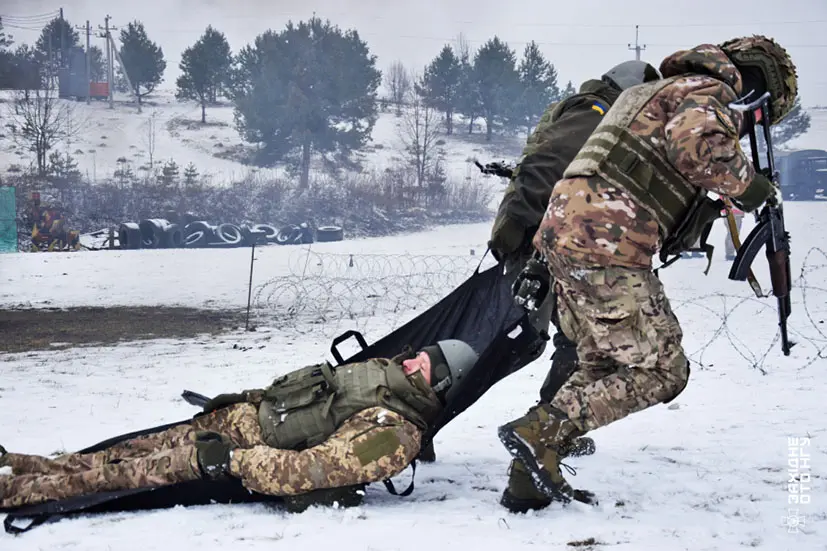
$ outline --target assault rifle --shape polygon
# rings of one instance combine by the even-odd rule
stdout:
[[[795,343],[788,339],[787,320],[791,312],[790,293],[791,289],[790,252],[790,235],[785,229],[783,210],[783,202],[779,184],[779,174],[776,170],[773,153],[770,129],[769,102],[770,94],[767,92],[752,103],[733,102],[728,107],[743,112],[750,125],[749,136],[754,169],[767,175],[775,185],[774,193],[768,198],[762,210],[756,216],[757,224],[739,248],[728,277],[732,280],[745,281],[750,275],[750,267],[760,249],[765,247],[769,265],[773,296],[777,297],[782,350],[785,356],[790,355],[790,350]],[[755,113],[756,109],[760,111],[762,128],[767,150],[767,167],[761,168],[755,127],[757,123]],[[756,294],[761,295],[759,286]]]
[[[513,175],[513,168],[510,167],[503,162],[494,162],[483,165],[475,159],[474,164],[480,169],[483,174],[491,174],[505,178],[511,179]]]

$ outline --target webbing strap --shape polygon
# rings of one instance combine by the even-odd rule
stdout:
[[[390,479],[383,481],[383,483],[388,491],[391,495],[395,495],[401,497],[406,497],[410,495],[414,490],[414,486],[416,467],[416,459],[411,462],[412,473],[412,477],[411,481],[409,485],[403,492],[399,493],[396,489],[394,484]]]

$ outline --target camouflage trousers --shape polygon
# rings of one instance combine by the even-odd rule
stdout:
[[[561,255],[552,255],[548,259],[558,295],[558,314],[562,331],[577,344],[578,367],[551,400],[553,406],[565,412],[581,430],[590,431],[662,402],[671,400],[685,387],[688,377],[688,363],[681,345],[682,331],[666,297],[661,283],[651,270],[619,267],[586,268]]]
[[[66,454],[53,459],[40,456],[8,453],[0,461],[0,465],[12,467],[13,476],[0,477],[0,508],[15,507],[88,494],[127,489],[163,486],[200,478],[196,449],[193,444],[196,431],[212,431],[227,435],[237,446],[250,447],[262,444],[256,409],[252,404],[239,404],[194,418],[191,422],[162,431],[118,443],[102,451],[88,454]]]
[[[53,459],[37,456],[9,453],[0,458],[0,466],[11,466],[14,475],[0,477],[0,509],[17,507],[82,495],[126,489],[163,486],[201,478],[193,436],[198,431],[212,431],[227,435],[237,448],[232,451],[230,474],[239,478],[248,489],[262,493],[280,496],[297,495],[318,489],[348,486],[387,479],[402,471],[419,452],[421,433],[417,427],[396,413],[379,408],[366,409],[350,418],[321,445],[302,451],[282,450],[269,447],[262,441],[257,409],[254,405],[242,402],[193,419],[190,423],[119,443],[103,451],[87,454],[67,454]]]

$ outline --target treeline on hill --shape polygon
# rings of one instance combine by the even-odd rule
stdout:
[[[202,124],[208,121],[208,108],[225,100],[233,104],[236,129],[249,145],[242,160],[260,166],[285,165],[298,185],[285,187],[291,196],[306,193],[332,201],[339,196],[322,182],[339,181],[338,187],[354,194],[353,200],[398,201],[435,208],[437,199],[469,185],[447,182],[444,167],[444,134],[474,133],[478,121],[484,121],[486,142],[496,134],[528,134],[548,104],[576,93],[570,80],[561,90],[557,71],[535,42],[528,42],[518,59],[518,53],[496,35],[474,50],[462,36],[453,44],[446,44],[424,68],[411,70],[398,60],[379,70],[376,58],[355,29],[344,29],[316,17],[262,33],[234,54],[223,33],[211,26],[182,54],[176,88],[177,98],[200,103]],[[77,32],[67,19],[56,19],[47,24],[33,48],[25,45],[12,49],[13,42],[0,26],[0,87],[22,89],[3,129],[35,154],[35,181],[52,182],[62,196],[89,183],[80,178],[60,177],[70,156],[56,151],[57,144],[79,130],[71,121],[71,111],[45,85],[68,60],[66,51],[81,48]],[[195,198],[222,193],[221,204],[243,204],[228,191],[191,191],[203,188],[187,185],[170,194],[171,185],[161,169],[137,177],[125,163],[109,182],[122,215],[139,212],[148,201],[162,201],[167,208],[177,200],[193,202],[190,209],[215,209],[213,202]],[[140,102],[162,82],[167,63],[162,48],[150,39],[142,23],[134,20],[120,30],[120,54],[127,76],[119,65],[114,87],[130,91]],[[399,135],[405,160],[382,173],[357,178],[344,176],[340,169],[361,169],[354,154],[366,148],[381,108],[394,109],[399,118]],[[798,105],[785,124],[773,129],[786,141],[807,130],[810,117]],[[106,79],[99,49],[90,49],[93,79]],[[320,159],[322,170],[311,177],[311,159]],[[277,194],[269,186],[259,194]],[[384,83],[386,94],[380,98],[379,87]],[[595,77],[609,67],[597,67]]]

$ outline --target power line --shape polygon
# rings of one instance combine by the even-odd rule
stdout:
[[[60,11],[56,10],[52,12],[36,15],[25,16],[0,14],[0,19],[5,20],[3,21],[9,20],[19,22],[24,22],[36,20],[51,19],[59,16],[59,12]]]
[[[533,42],[539,46],[561,46],[584,47],[617,47],[628,46],[630,43],[612,42],[580,42],[558,41],[526,41],[506,40],[507,44],[522,45],[527,45]],[[410,40],[426,40],[447,43],[455,42],[456,37],[443,37],[423,35],[395,34],[358,31],[359,37],[389,37]],[[204,29],[186,28],[177,27],[175,28],[167,28],[153,29],[153,34],[201,33]],[[649,43],[645,46],[684,48],[695,46],[699,43]],[[817,48],[827,48],[827,44],[785,44],[784,47]],[[480,40],[466,39],[470,42],[483,42],[488,39]]]
[[[679,28],[690,27],[694,28],[705,27],[753,27],[759,25],[791,25],[822,24],[827,23],[827,19],[809,19],[804,20],[736,22],[732,23],[664,23],[644,24],[639,26],[646,28]],[[632,24],[609,23],[605,24],[595,23],[576,23],[530,22],[510,24],[509,27],[580,28],[629,28]],[[284,17],[298,17],[302,15],[292,12],[270,13],[263,15],[236,15],[230,14],[221,16],[226,20],[240,20],[261,21],[263,17],[271,18]],[[481,20],[450,20],[451,23],[468,25],[479,24]],[[375,15],[370,17],[371,20],[387,20],[398,21],[398,17]],[[327,18],[338,16],[351,15],[350,12],[328,13]]]

